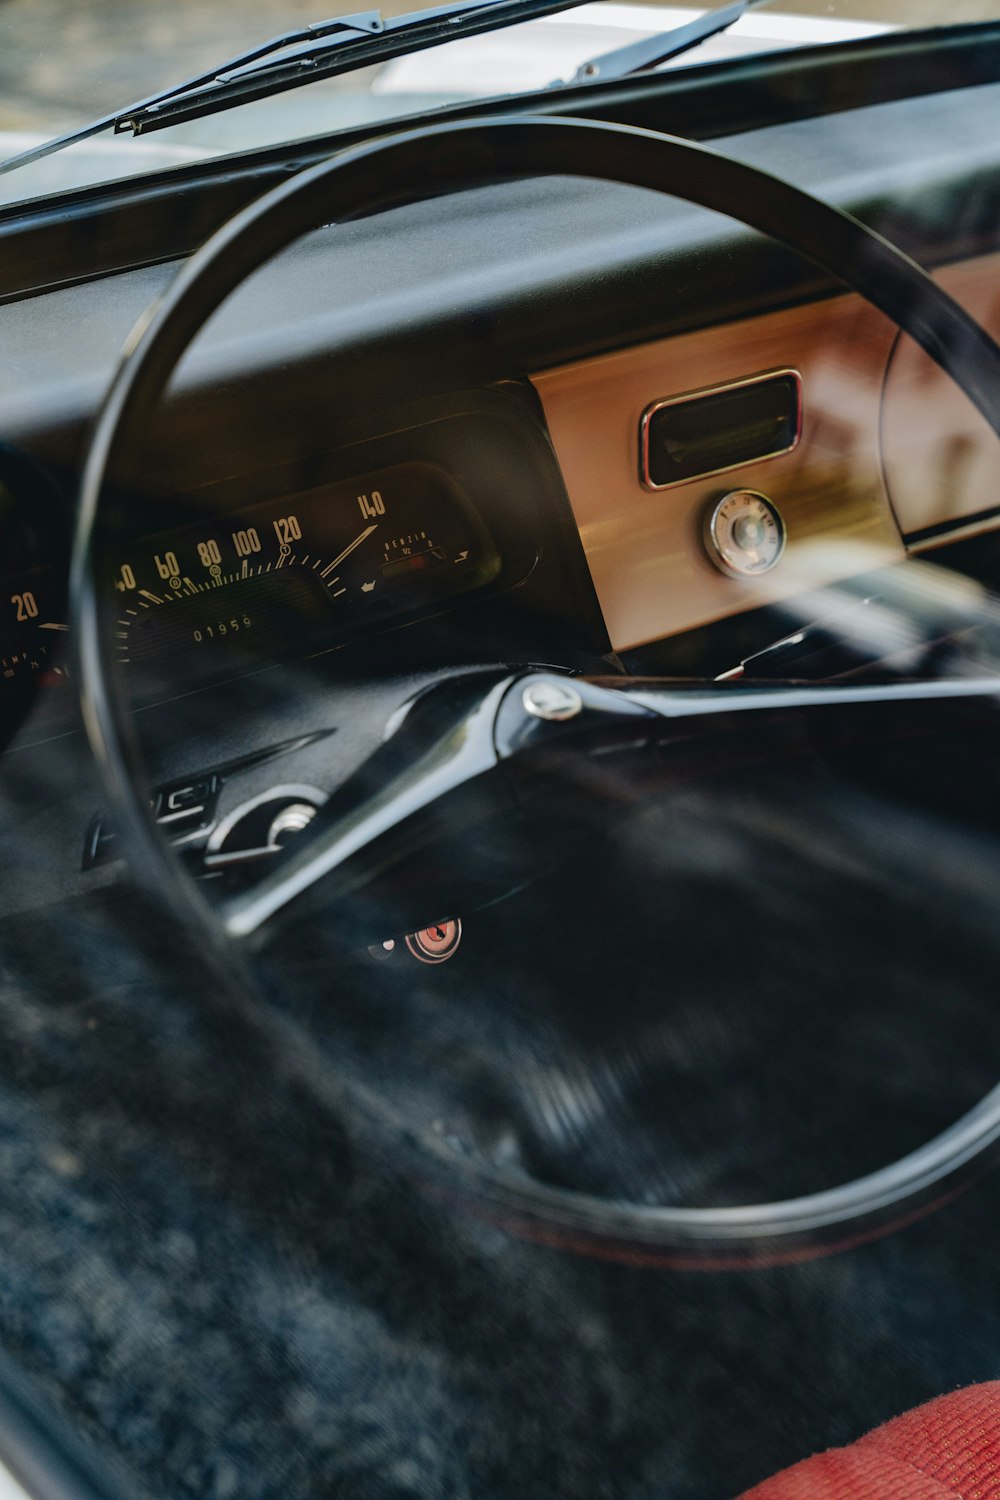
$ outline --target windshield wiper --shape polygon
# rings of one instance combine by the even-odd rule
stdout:
[[[321,79],[332,77],[443,43],[571,9],[590,0],[454,0],[448,4],[384,19],[378,10],[344,16],[292,30],[235,56],[205,72],[0,162],[0,176],[109,130],[136,135],[199,118]]]
[[[730,29],[745,13],[771,0],[737,0],[731,4],[706,12],[692,21],[634,43],[628,44],[590,59],[578,68],[572,82],[577,83],[621,78],[652,69],[699,46],[704,42]]]
[[[363,12],[308,25],[280,35],[174,87],[155,94],[0,162],[0,176],[109,130],[138,135],[196,119],[288,90],[450,41],[578,7],[590,0],[454,0],[448,4],[383,20],[380,11]],[[728,29],[748,10],[769,0],[739,0],[656,36],[596,57],[578,69],[572,83],[618,77],[655,67]]]

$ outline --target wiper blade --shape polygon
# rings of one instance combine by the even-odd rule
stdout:
[[[581,65],[574,76],[572,83],[621,78],[652,69],[699,46],[706,41],[730,29],[745,13],[771,0],[736,0],[731,4],[708,11],[694,20],[666,31],[597,56]]]
[[[178,85],[145,98],[0,163],[1,175],[109,130],[137,135],[199,118],[321,79],[331,77],[460,38],[475,35],[574,8],[589,0],[454,0],[448,4],[384,19],[378,11],[342,16],[284,33]]]

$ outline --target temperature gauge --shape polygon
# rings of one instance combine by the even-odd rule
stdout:
[[[769,572],[780,561],[785,545],[785,526],[775,505],[761,493],[750,490],[736,490],[730,492],[714,505],[706,520],[706,543],[711,558],[722,571],[736,577],[751,577]]]

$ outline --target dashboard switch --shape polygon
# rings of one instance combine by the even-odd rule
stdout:
[[[220,780],[214,773],[160,788],[157,794],[154,811],[157,823],[172,829],[182,824],[185,829],[205,826],[212,820]]]
[[[162,812],[168,815],[174,813],[190,811],[196,807],[203,807],[212,790],[211,781],[207,779],[188,783],[172,789],[163,795]]]

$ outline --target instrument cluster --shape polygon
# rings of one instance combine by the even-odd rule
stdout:
[[[141,677],[145,694],[232,676],[244,670],[308,655],[414,614],[425,614],[494,580],[500,569],[500,554],[483,521],[445,470],[420,461],[403,463],[225,512],[208,506],[202,517],[137,540],[123,551],[110,584],[119,597],[115,631],[118,661]]]
[[[443,467],[422,458],[396,462],[247,504],[221,502],[213,489],[175,498],[156,512],[173,518],[171,525],[122,543],[106,580],[107,600],[114,603],[116,661],[127,671],[137,697],[149,701],[319,652],[412,618],[427,616],[491,583],[501,573],[501,553],[485,521],[456,478]],[[69,510],[49,478],[23,454],[0,448],[0,715],[4,739],[16,729],[39,690],[68,682],[66,582],[71,524]]]
[[[539,652],[548,661],[569,634],[591,629],[592,589],[557,467],[530,392],[485,389],[421,402],[380,416],[380,430],[332,447],[321,447],[312,421],[295,430],[271,422],[241,447],[203,427],[186,446],[170,436],[177,463],[158,463],[156,446],[107,495],[98,579],[105,647],[136,710],[336,651],[335,675],[406,670],[442,656],[463,661]],[[53,484],[32,457],[0,448],[0,749],[32,714],[27,744],[75,726],[77,711],[66,582],[74,522],[72,474]],[[215,702],[222,720],[237,699],[212,698],[199,711],[208,725]],[[186,732],[181,719],[158,721],[168,736]]]

